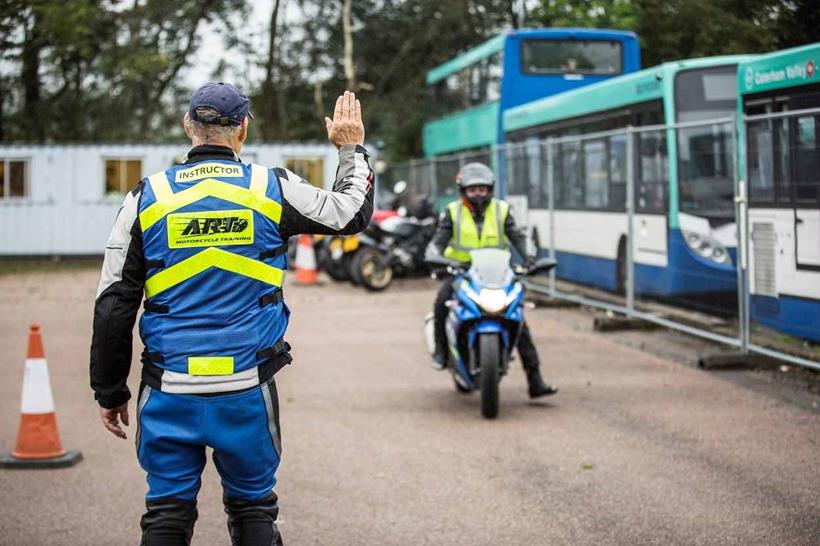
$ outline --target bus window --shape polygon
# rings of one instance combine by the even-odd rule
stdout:
[[[677,131],[678,149],[678,171],[679,203],[681,211],[718,219],[733,219],[733,202],[734,194],[732,146],[732,123],[728,123],[682,128]],[[691,70],[680,72],[675,79],[675,102],[678,122],[703,121],[729,117],[735,113],[737,92],[736,64],[714,68]]]
[[[609,76],[621,74],[623,70],[622,51],[621,41],[613,41],[547,40],[534,39],[521,41],[521,69],[524,74],[564,74],[605,75]]]
[[[804,202],[817,203],[820,196],[818,189],[820,189],[820,155],[818,145],[818,133],[820,133],[820,117],[810,116],[804,116],[793,120],[796,126],[794,133],[795,140],[794,153],[794,178],[795,186],[794,190],[796,202]]]
[[[430,104],[427,113],[429,118],[439,117],[488,102],[500,100],[502,72],[501,52],[492,55],[460,70],[439,81],[430,88],[429,99]]]
[[[603,209],[608,208],[609,202],[607,179],[608,180],[605,142],[601,140],[585,141],[583,148],[584,172],[585,176],[584,203],[585,208],[592,209]]]
[[[503,72],[502,61],[502,55],[500,52],[488,57],[485,61],[485,100],[489,102],[501,100],[501,84]]]
[[[580,143],[576,142],[571,142],[558,145],[557,155],[560,159],[560,180],[555,184],[561,187],[559,194],[562,201],[559,205],[567,208],[583,208],[584,201],[583,196],[584,187],[581,175],[581,154]]]
[[[610,197],[609,202],[610,208],[618,210],[624,210],[624,205],[626,201],[626,154],[627,138],[625,134],[614,135],[609,138],[609,162],[610,184]]]
[[[773,136],[771,128],[771,122],[762,121],[749,124],[747,129],[748,139],[747,167],[749,182],[750,198],[756,202],[774,202],[774,153]]]
[[[668,165],[666,149],[666,138],[664,130],[638,133],[638,150],[639,156],[636,191],[635,192],[636,208],[637,212],[664,212],[666,208],[666,192]]]

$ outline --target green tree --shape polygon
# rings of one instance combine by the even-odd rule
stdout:
[[[115,3],[98,0],[65,0],[61,2],[35,0],[3,4],[0,14],[0,27],[12,30],[1,43],[0,56],[14,68],[0,80],[4,93],[1,107],[3,136],[6,140],[65,141],[115,140],[125,141],[167,139],[163,132],[171,117],[178,117],[176,106],[184,92],[177,80],[179,73],[189,62],[199,43],[199,32],[206,22],[221,21],[225,32],[236,32],[230,25],[233,15],[246,9],[245,0],[136,0],[125,10]]]

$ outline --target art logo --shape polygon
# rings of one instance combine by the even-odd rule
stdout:
[[[249,210],[231,210],[227,211],[215,211],[192,213],[179,213],[167,215],[167,221],[168,243],[170,248],[183,248],[209,246],[236,245],[252,244],[254,239],[253,228],[253,212]]]

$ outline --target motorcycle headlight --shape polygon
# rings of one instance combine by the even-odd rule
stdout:
[[[730,257],[725,247],[717,241],[707,236],[695,232],[683,231],[683,236],[688,246],[699,255],[704,258],[719,264],[724,264],[729,263]]]
[[[479,297],[477,302],[481,308],[490,313],[498,313],[507,307],[507,295],[504,290],[498,289],[482,289],[479,294]]]

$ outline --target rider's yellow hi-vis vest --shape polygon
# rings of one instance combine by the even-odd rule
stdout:
[[[509,205],[505,202],[493,198],[485,209],[484,218],[480,235],[470,210],[461,200],[455,201],[448,205],[448,209],[453,225],[453,234],[449,245],[444,252],[445,257],[463,262],[470,262],[469,251],[484,248],[508,248],[508,242],[505,234],[504,227],[509,210]]]

